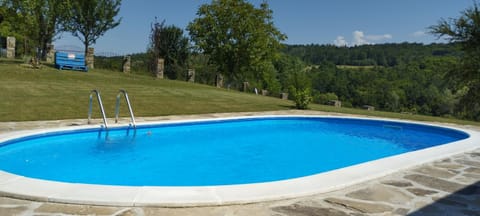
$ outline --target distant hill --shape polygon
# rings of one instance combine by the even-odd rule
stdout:
[[[333,63],[337,65],[368,66],[379,66],[392,67],[403,63],[407,63],[420,58],[432,56],[457,56],[461,54],[457,44],[432,44],[426,45],[418,43],[401,43],[399,44],[390,44],[368,45],[349,47],[339,47],[332,45],[318,45],[314,44],[308,45],[287,45],[283,50],[283,52],[289,55],[294,56],[299,58],[308,64],[319,65],[326,62]]]

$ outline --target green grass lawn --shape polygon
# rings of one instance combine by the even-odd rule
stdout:
[[[100,90],[104,104],[107,117],[114,117],[115,101],[119,88],[127,89],[136,116],[153,116],[231,112],[264,111],[293,109],[293,102],[229,90],[216,88],[211,86],[168,80],[157,80],[149,76],[135,75],[126,75],[120,72],[94,69],[86,73],[82,72],[65,70],[58,70],[48,66],[44,66],[40,69],[34,69],[22,64],[18,61],[7,61],[0,58],[0,121],[54,120],[59,119],[79,119],[87,117],[90,91],[94,89]],[[461,124],[480,125],[479,122],[464,121],[456,119],[394,113],[347,108],[337,108],[330,106],[312,104],[310,109],[322,111],[406,119],[425,121],[447,122]],[[95,99],[93,117],[101,118]],[[122,103],[121,116],[128,116],[128,111],[126,105]]]
[[[106,112],[108,117],[113,117],[114,113],[116,96],[120,87],[127,90],[136,116],[157,116],[179,114],[191,114],[225,112],[258,111],[290,109],[293,104],[289,101],[221,89],[210,86],[170,80],[156,80],[149,76],[131,75],[126,75],[122,73],[104,70],[91,70],[87,73],[83,72],[64,70],[58,70],[44,65],[41,69],[34,69],[22,65],[0,60],[0,121],[50,120],[55,119],[87,118],[89,97],[91,89],[100,89]],[[95,99],[93,117],[100,118],[97,103]],[[121,105],[121,116],[128,116],[128,110],[125,104]]]

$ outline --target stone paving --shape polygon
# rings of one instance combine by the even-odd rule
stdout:
[[[370,181],[362,183],[336,191],[311,196],[285,200],[238,205],[203,207],[175,208],[147,207],[113,207],[39,202],[9,198],[4,196],[0,192],[0,216],[19,215],[35,215],[40,216],[63,215],[107,215],[111,216],[152,215],[254,215],[289,216],[308,216],[381,215],[474,215],[480,215],[480,143],[479,149],[439,160],[401,171]],[[0,123],[0,134],[7,131],[47,127],[54,127],[84,124],[86,120],[62,120],[62,121],[6,123]],[[218,114],[166,117],[138,119],[136,121],[152,121],[172,119],[183,119],[221,117],[239,115],[240,114]],[[265,112],[259,114],[326,114],[321,112],[287,111],[280,112]],[[243,115],[255,115],[260,113],[243,113]],[[467,127],[471,129],[480,130],[474,127]]]

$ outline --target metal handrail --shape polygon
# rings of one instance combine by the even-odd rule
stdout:
[[[136,124],[132,108],[131,109],[131,104],[129,99],[128,94],[125,89],[120,89],[118,94],[117,95],[115,113],[115,123],[118,123],[119,112],[120,108],[120,98],[122,94],[124,95],[130,114],[131,119],[131,123],[134,128],[136,128]]]
[[[108,129],[108,126],[104,109],[102,101],[100,94],[101,93],[97,90],[95,89],[90,92],[89,103],[88,121],[88,124],[92,123],[91,122],[92,109],[93,99],[93,94],[95,94],[96,95],[100,110],[103,118],[104,124],[106,129]]]

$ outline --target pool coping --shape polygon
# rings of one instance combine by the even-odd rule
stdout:
[[[257,115],[252,116],[213,118],[206,118],[191,120],[174,120],[142,123],[137,125],[167,124],[206,121],[217,121],[221,120],[281,117],[314,117],[376,120],[425,125],[459,130],[471,135],[467,139],[425,149],[371,161],[327,172],[305,177],[273,182],[239,185],[192,187],[135,187],[77,184],[48,181],[18,176],[0,170],[0,195],[17,198],[48,202],[79,204],[119,206],[146,206],[177,207],[210,206],[251,203],[258,202],[287,199],[329,192],[370,180],[382,177],[398,171],[479,148],[480,132],[456,127],[440,125],[430,123],[402,120],[395,120],[383,118],[377,118],[319,115]],[[0,142],[27,135],[63,130],[71,131],[92,128],[92,126],[78,126],[52,129],[45,129],[14,132],[2,134]],[[127,125],[120,125],[110,128],[123,127]]]

